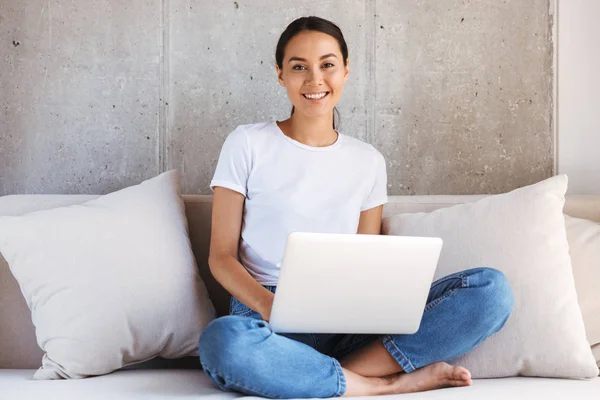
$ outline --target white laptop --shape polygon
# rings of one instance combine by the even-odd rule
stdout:
[[[412,334],[418,330],[442,246],[442,238],[380,235],[315,233],[295,232],[288,235],[270,319],[271,330],[282,333],[354,333],[377,334]]]

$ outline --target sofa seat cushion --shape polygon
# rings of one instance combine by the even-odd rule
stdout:
[[[166,369],[162,370],[135,370],[117,371],[107,375],[83,379],[46,381],[32,380],[35,370],[0,369],[0,386],[3,398],[14,400],[29,399],[59,400],[116,399],[169,399],[194,398],[195,400],[248,399],[257,398],[230,392],[222,392],[199,370]],[[577,380],[515,377],[500,379],[475,379],[472,387],[450,388],[406,395],[386,396],[386,399],[408,400],[415,399],[423,400],[432,399],[480,400],[529,399],[537,398],[544,399],[558,398],[589,399],[597,399],[600,392],[600,377],[589,380]],[[368,397],[356,397],[356,399],[365,399]],[[379,397],[369,397],[375,399]]]

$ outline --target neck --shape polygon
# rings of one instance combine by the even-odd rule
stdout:
[[[323,147],[331,145],[336,142],[338,138],[338,134],[333,128],[333,112],[329,116],[313,117],[301,116],[297,110],[289,119],[282,121],[279,125],[284,134],[301,143],[313,147]]]

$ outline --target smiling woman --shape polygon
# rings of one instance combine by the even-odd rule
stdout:
[[[318,17],[303,17],[292,22],[281,35],[276,50],[276,70],[279,84],[284,87],[293,106],[291,115],[287,120],[262,122],[238,126],[225,140],[210,187],[214,190],[209,261],[210,270],[215,279],[231,294],[230,315],[216,319],[206,328],[199,340],[200,359],[205,373],[221,389],[274,398],[305,398],[400,393],[471,384],[469,370],[443,362],[464,353],[502,326],[508,316],[506,306],[490,323],[467,306],[482,304],[483,298],[510,299],[509,291],[488,293],[480,289],[488,286],[507,288],[503,275],[488,269],[473,269],[460,276],[447,277],[431,286],[429,305],[431,323],[422,323],[421,335],[288,334],[272,332],[269,322],[287,238],[291,232],[358,234],[380,234],[383,205],[387,202],[387,176],[385,159],[373,145],[337,131],[334,116],[335,106],[340,99],[349,75],[348,49],[339,26]],[[460,309],[473,317],[455,319],[453,309]],[[473,287],[463,288],[464,276],[470,276]],[[474,321],[480,321],[481,329],[473,329]],[[447,309],[437,307],[442,298]],[[455,321],[446,327],[442,321]]]

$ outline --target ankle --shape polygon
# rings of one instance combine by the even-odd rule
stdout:
[[[368,396],[381,395],[389,393],[388,389],[390,384],[387,380],[377,377],[365,377],[349,370],[342,368],[346,379],[346,391],[343,397],[364,396]]]
[[[376,389],[374,395],[381,395],[390,394],[393,383],[392,379],[390,379],[391,375],[396,376],[399,374],[393,374],[388,376],[378,377],[373,377],[373,387]]]

